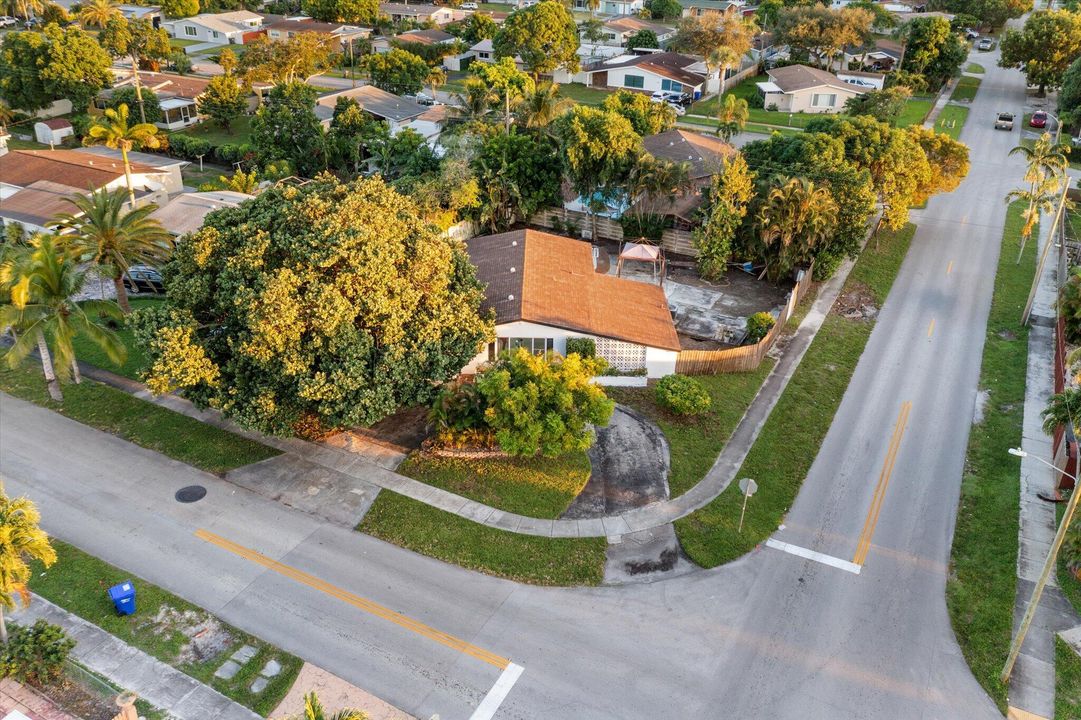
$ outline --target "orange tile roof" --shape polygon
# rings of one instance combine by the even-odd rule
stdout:
[[[97,190],[125,174],[121,161],[67,149],[51,150],[14,150],[0,157],[0,181],[10,184],[24,187],[41,180],[46,180],[80,188],[92,187]],[[130,170],[134,173],[160,173],[161,171],[150,166],[132,162]]]
[[[594,272],[591,245],[587,242],[533,230],[518,230],[500,234],[477,237],[466,242],[470,258],[477,267],[477,276],[486,286],[485,308],[495,308],[497,325],[521,320],[657,348],[679,351],[680,346],[663,290],[658,286]]]

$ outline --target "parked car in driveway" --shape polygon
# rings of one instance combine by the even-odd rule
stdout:
[[[978,41],[976,46],[977,50],[982,51],[988,51],[992,50],[994,46],[994,41],[990,38],[984,38]]]
[[[1048,117],[1046,112],[1042,111],[1035,111],[1031,117],[1029,123],[1030,127],[1037,128],[1046,128]]]
[[[150,293],[159,294],[164,293],[164,287],[162,277],[156,268],[144,265],[132,265],[124,275],[123,282],[125,289],[130,293]]]
[[[979,32],[971,28],[966,28],[965,32],[965,36],[967,40],[974,40],[980,38]]]
[[[476,11],[478,8],[478,4],[474,2],[466,2],[459,7],[464,10],[471,10]]]
[[[1000,112],[997,116],[994,127],[997,129],[1012,131],[1014,120],[1014,114],[1007,112]]]
[[[18,23],[17,19],[11,16],[0,16],[0,28],[7,27],[15,27]]]

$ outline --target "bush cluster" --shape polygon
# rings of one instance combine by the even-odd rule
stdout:
[[[0,677],[11,677],[20,682],[28,682],[38,685],[46,685],[60,678],[63,673],[63,666],[75,643],[60,627],[39,619],[31,626],[11,625],[8,644],[0,651]]]
[[[664,377],[655,384],[655,394],[656,402],[663,408],[674,414],[688,416],[702,414],[711,407],[711,398],[703,385],[697,379],[684,375],[673,374]]]
[[[578,354],[581,358],[594,358],[596,355],[596,344],[594,340],[590,338],[567,338],[566,351],[568,355],[574,353]]]
[[[756,344],[762,340],[776,324],[775,318],[769,312],[757,312],[748,317],[746,323],[746,336],[745,340],[747,344]]]
[[[207,161],[215,161],[228,166],[234,163],[251,161],[255,156],[255,151],[253,145],[247,143],[239,144],[228,143],[216,146],[209,141],[205,139],[181,133],[175,133],[168,136],[168,144],[163,144],[159,151],[164,152],[184,160],[195,161],[201,156]]]

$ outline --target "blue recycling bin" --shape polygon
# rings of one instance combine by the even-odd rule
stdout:
[[[133,615],[136,609],[136,591],[133,584],[130,580],[113,586],[108,589],[108,595],[113,602],[117,612],[120,615]]]

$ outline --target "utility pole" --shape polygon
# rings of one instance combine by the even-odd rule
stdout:
[[[352,85],[354,89],[356,86],[355,70],[354,51],[354,39],[350,37],[349,42],[350,72]]]
[[[1069,176],[1064,174],[1062,178],[1063,188],[1060,200],[1051,229],[1041,255],[1032,283],[1027,301],[1020,320],[1023,326],[1028,324],[1038,285],[1050,248],[1054,245],[1057,234],[1064,253],[1065,249],[1064,237],[1061,231],[1060,219],[1062,218],[1067,200],[1067,195],[1069,188]]]

